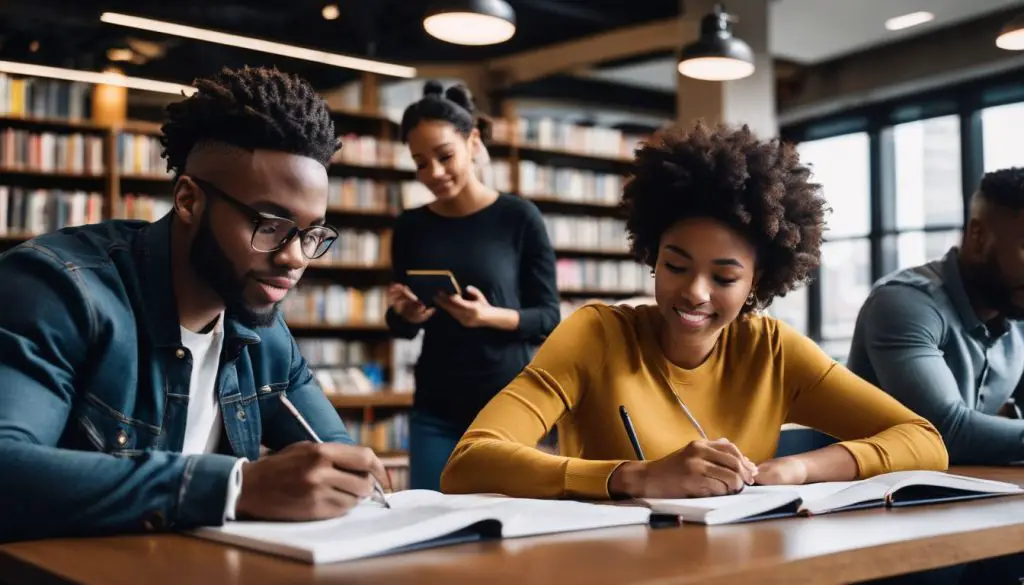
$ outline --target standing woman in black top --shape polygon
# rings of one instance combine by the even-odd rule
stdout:
[[[435,196],[433,203],[403,212],[397,219],[392,238],[392,264],[396,281],[388,289],[387,323],[394,337],[414,338],[421,328],[425,330],[422,351],[415,368],[415,398],[410,420],[410,484],[413,489],[439,489],[439,478],[451,452],[480,409],[527,365],[533,349],[554,329],[560,319],[554,255],[540,212],[533,203],[509,194],[500,193],[482,183],[474,169],[474,159],[481,150],[481,137],[471,95],[462,85],[443,90],[438,82],[427,82],[423,98],[406,108],[401,125],[401,136],[416,163],[417,177]],[[428,307],[401,283],[406,270],[451,270],[465,294],[433,301],[436,306]]]

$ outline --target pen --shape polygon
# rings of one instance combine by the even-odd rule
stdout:
[[[298,410],[282,392],[279,396],[281,402],[297,420],[309,436],[311,440],[317,443],[323,443],[323,442]],[[376,477],[371,475],[373,482],[373,499],[387,508],[391,508],[387,500],[383,489]]]
[[[620,405],[619,412],[627,435],[638,460],[642,462],[645,458],[637,436],[626,407],[624,405]]]

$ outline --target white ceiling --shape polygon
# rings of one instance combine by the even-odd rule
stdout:
[[[776,57],[807,64],[812,64],[949,26],[1017,5],[1024,11],[1024,1],[1020,0],[774,0],[769,7],[769,41],[771,53]],[[590,72],[593,76],[612,81],[672,91],[676,89],[675,61],[671,56],[634,64]],[[883,24],[889,18],[922,10],[932,12],[936,17],[933,21],[901,31],[888,31]]]
[[[902,39],[978,17],[988,13],[1017,5],[1024,6],[1020,0],[777,0],[771,3],[769,11],[771,52],[774,56],[804,63],[817,63],[874,46]],[[918,11],[927,11],[935,14],[935,19],[928,23],[899,31],[889,31],[883,26],[886,19]]]

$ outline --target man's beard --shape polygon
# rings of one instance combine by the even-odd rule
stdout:
[[[1024,287],[1009,285],[1002,271],[994,254],[990,253],[982,263],[974,266],[971,272],[972,288],[979,298],[983,306],[997,312],[1006,319],[1015,320],[1024,320],[1024,306],[1014,302],[1014,296],[1019,295]]]
[[[279,303],[275,303],[270,309],[255,310],[246,303],[244,295],[245,281],[236,277],[234,267],[215,239],[206,212],[200,220],[198,231],[190,249],[189,258],[194,271],[223,300],[227,314],[232,316],[248,327],[267,327],[273,324],[277,314]]]

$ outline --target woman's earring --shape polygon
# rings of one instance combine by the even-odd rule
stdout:
[[[757,301],[756,296],[754,291],[752,290],[746,301],[746,305],[751,307],[755,306]]]

